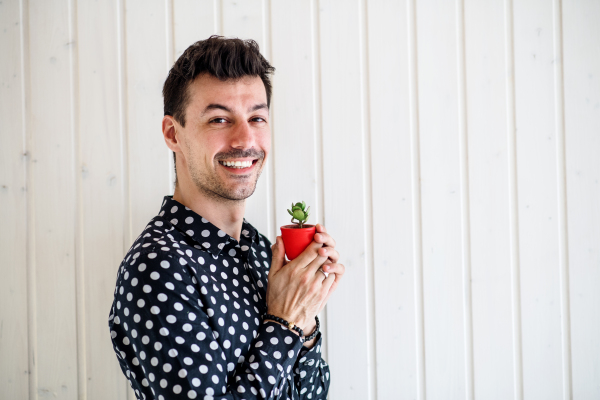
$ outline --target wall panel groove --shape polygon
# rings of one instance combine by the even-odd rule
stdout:
[[[568,236],[567,221],[567,200],[565,146],[565,128],[564,85],[563,68],[564,62],[563,51],[562,16],[562,0],[553,0],[553,25],[554,65],[555,107],[556,153],[558,212],[559,260],[561,316],[562,360],[563,388],[563,399],[568,400],[573,399],[572,381],[570,305],[569,278]]]
[[[475,399],[474,386],[473,343],[472,289],[471,284],[472,279],[471,266],[470,199],[469,176],[468,138],[467,117],[468,111],[467,106],[466,57],[464,0],[457,0],[456,7],[457,24],[458,98],[458,118],[460,166],[461,232],[463,287],[464,341],[465,376],[466,398],[470,400]]]
[[[513,0],[505,0],[506,68],[508,75],[506,80],[507,102],[507,114],[508,164],[509,186],[510,233],[511,275],[513,342],[514,374],[514,392],[515,400],[523,400],[523,380],[521,324],[521,295],[519,245],[519,226],[517,173],[516,124],[514,44]]]
[[[407,0],[408,31],[409,69],[410,127],[412,210],[412,220],[414,251],[413,257],[414,273],[414,290],[415,296],[414,305],[415,311],[416,367],[417,400],[427,400],[427,394],[425,346],[425,331],[423,267],[423,244],[422,221],[421,186],[420,128],[419,97],[418,57],[417,46],[418,42],[417,35],[417,17],[416,0]]]

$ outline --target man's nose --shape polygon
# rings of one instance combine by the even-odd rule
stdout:
[[[231,143],[231,147],[236,148],[243,149],[247,149],[253,147],[254,143],[254,133],[251,126],[247,121],[243,121],[236,126],[233,133]]]

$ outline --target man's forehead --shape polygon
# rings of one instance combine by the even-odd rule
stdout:
[[[211,75],[205,74],[195,79],[190,85],[190,103],[195,106],[203,109],[210,105],[222,105],[231,108],[249,108],[254,107],[260,104],[266,104],[266,90],[262,81],[259,76],[246,76],[239,79],[235,79],[221,80]],[[214,110],[219,107],[213,107]]]

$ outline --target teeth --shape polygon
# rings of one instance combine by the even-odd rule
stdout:
[[[247,168],[251,166],[252,165],[252,161],[220,161],[221,164],[229,167],[236,168]]]

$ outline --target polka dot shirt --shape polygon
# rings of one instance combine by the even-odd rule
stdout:
[[[244,220],[239,242],[185,206],[166,195],[159,214],[153,218],[132,246],[119,267],[114,298],[109,318],[110,335],[121,368],[139,399],[326,399],[329,386],[329,367],[321,357],[321,334],[310,350],[303,346],[298,336],[275,322],[263,322],[261,317],[266,311],[266,290],[271,258],[270,242]]]

